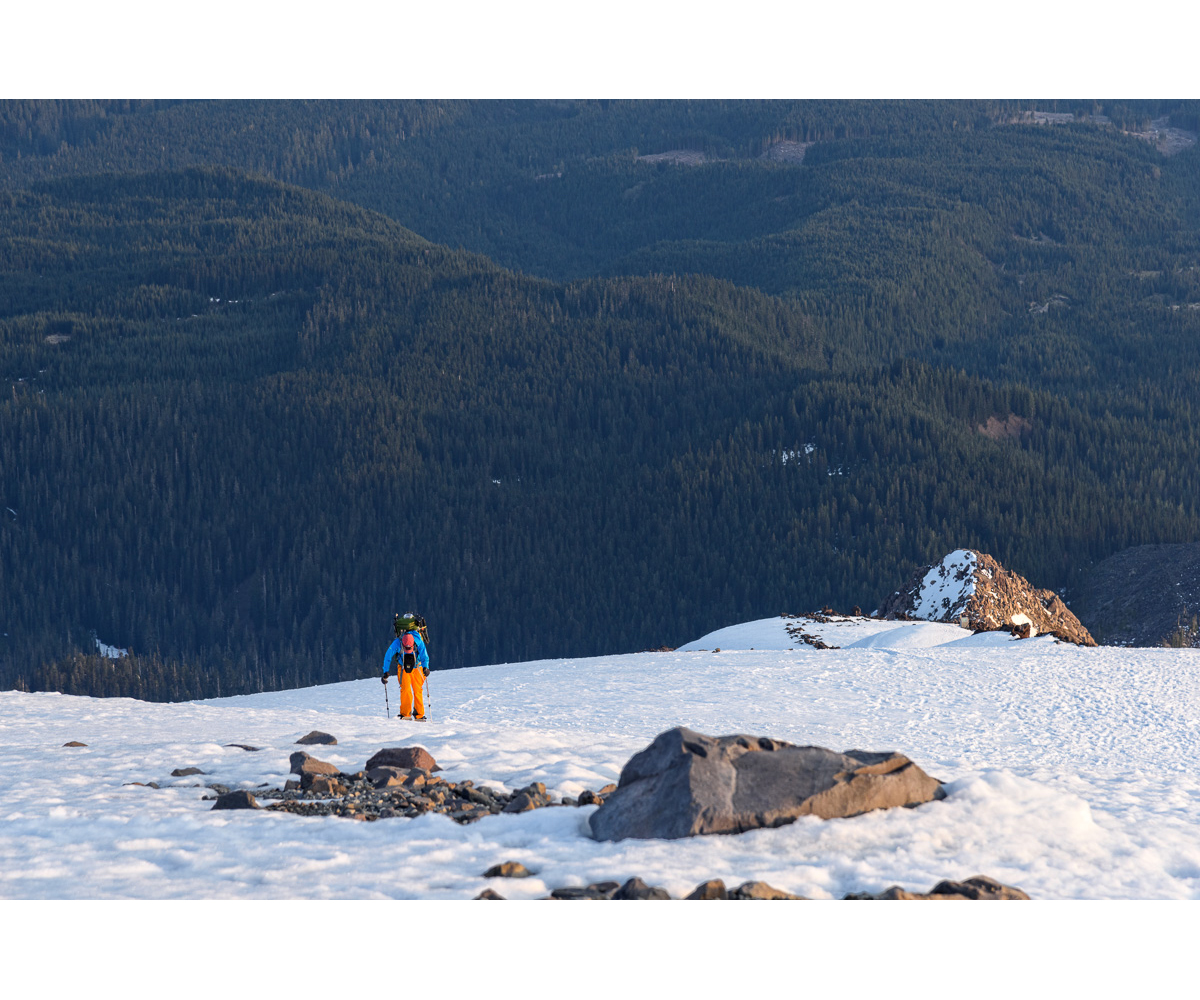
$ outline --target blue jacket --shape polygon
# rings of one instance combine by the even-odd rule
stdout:
[[[389,674],[393,657],[403,657],[402,639],[398,636],[388,648],[385,654],[382,670],[384,676]],[[426,646],[419,633],[415,631],[407,634],[413,635],[419,665],[424,669],[429,669],[429,660]]]

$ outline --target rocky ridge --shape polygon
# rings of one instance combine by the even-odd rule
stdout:
[[[958,624],[976,631],[1011,630],[1023,637],[1048,633],[1063,641],[1085,646],[1096,646],[1094,638],[1056,593],[1036,588],[1020,575],[1005,569],[991,555],[968,549],[960,549],[950,553],[939,562],[920,571],[903,587],[892,594],[880,607],[879,616],[890,619],[914,619]]]
[[[1124,550],[1096,564],[1071,589],[1070,599],[1072,610],[1096,637],[1106,645],[1137,647],[1175,646],[1200,648],[1200,542],[1136,546]]]

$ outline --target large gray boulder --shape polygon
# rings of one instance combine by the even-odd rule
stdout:
[[[617,789],[589,819],[596,839],[652,838],[673,839],[703,834],[730,833],[788,824],[804,814],[827,818],[850,817],[876,809],[917,805],[945,796],[940,784],[902,754],[852,750],[842,754],[820,747],[795,745],[767,738],[742,735],[711,737],[680,726],[659,735],[649,747],[632,757],[622,771]]]

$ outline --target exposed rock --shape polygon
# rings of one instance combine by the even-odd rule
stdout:
[[[745,882],[729,893],[728,898],[742,900],[797,900],[806,898],[777,889],[764,882],[758,881]]]
[[[232,743],[223,745],[228,748],[238,748],[250,752],[258,752],[262,748],[244,744]]]
[[[483,877],[490,878],[494,877],[517,878],[531,877],[534,873],[528,870],[523,864],[512,860],[492,866],[483,873]]]
[[[305,774],[302,778],[301,787],[309,789],[315,794],[332,795],[342,795],[346,794],[346,788],[336,777],[325,774]]]
[[[534,783],[517,792],[503,809],[504,813],[517,813],[547,806],[551,804],[551,799],[547,792],[543,783]]]
[[[671,898],[668,892],[660,887],[650,887],[642,879],[635,877],[628,880],[613,893],[611,898],[615,900],[667,900]]]
[[[684,898],[690,900],[703,900],[728,899],[729,895],[722,879],[711,879],[700,884]]]
[[[1142,647],[1165,646],[1200,647],[1200,542],[1178,544],[1144,545],[1128,548],[1096,564],[1071,585],[1070,607],[1100,642],[1107,645]]]
[[[433,757],[422,747],[402,747],[400,748],[385,748],[380,750],[367,761],[365,767],[367,771],[380,766],[391,766],[407,770],[416,768],[429,772],[434,772],[442,770]]]
[[[184,768],[177,768],[171,772],[171,777],[181,777],[195,775],[202,775],[207,773],[196,767],[189,766]]]
[[[1006,629],[1029,624],[1030,635],[1048,633],[1061,640],[1085,646],[1096,646],[1096,641],[1055,592],[1035,588],[1023,577],[1004,568],[990,555],[967,549],[960,549],[950,553],[938,563],[919,571],[907,584],[884,601],[880,611],[882,617],[895,620],[923,620],[959,624],[978,632]]]
[[[609,783],[602,787],[597,794],[601,796],[605,796],[615,791],[618,786],[614,783]]]
[[[218,783],[210,783],[204,787],[206,787],[217,792],[218,795],[227,793],[232,790],[229,787]]]
[[[976,876],[961,882],[942,880],[927,893],[914,893],[895,885],[878,894],[862,893],[849,893],[844,898],[848,900],[912,900],[916,899],[939,900],[1030,900],[1029,896],[1018,888],[1007,886],[987,876]]]
[[[64,748],[68,748],[81,747],[85,748],[89,745],[78,741],[71,741],[64,744],[63,745]]]
[[[290,755],[291,773],[303,776],[321,774],[336,775],[341,772],[335,765],[321,761],[302,751],[297,751]]]
[[[144,783],[142,782],[127,782],[122,784],[125,786],[135,786],[146,787],[156,789],[160,787],[157,783],[153,782]]]
[[[334,736],[324,732],[314,730],[297,740],[295,744],[302,745],[336,745],[338,741]]]
[[[393,787],[405,784],[407,779],[419,780],[423,785],[425,772],[418,769],[412,769],[408,770],[390,766],[373,767],[365,773],[365,777],[377,788]]]
[[[225,793],[218,796],[212,810],[244,809],[256,809],[260,807],[255,797],[249,791],[239,790]]]
[[[477,900],[504,900],[505,898],[489,888],[486,888],[477,896],[473,898]]]
[[[612,899],[621,886],[616,881],[605,881],[603,882],[593,883],[585,887],[564,887],[553,890],[548,898],[563,900],[605,900]]]
[[[631,837],[672,839],[702,834],[729,833],[788,824],[804,814],[824,818],[849,817],[875,809],[917,805],[944,796],[940,784],[902,754],[851,750],[843,754],[819,747],[795,745],[765,738],[737,735],[713,738],[680,726],[659,735],[649,747],[635,755],[623,768],[617,789],[589,819],[596,839],[615,840]]]

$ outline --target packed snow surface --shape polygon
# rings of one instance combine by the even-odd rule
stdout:
[[[638,876],[681,897],[703,879],[758,880],[816,899],[897,885],[924,891],[940,879],[987,874],[1039,898],[1185,898],[1200,895],[1200,778],[1195,774],[1200,716],[1200,650],[1077,648],[1046,637],[1024,640],[928,623],[770,619],[716,632],[695,644],[707,650],[502,664],[431,674],[429,724],[385,720],[383,693],[377,678],[278,693],[177,704],[0,692],[0,771],[5,779],[0,821],[0,897],[331,897],[472,898],[489,885],[506,898],[539,897],[556,887]],[[552,807],[460,826],[441,815],[362,822],[255,811],[212,812],[203,781],[247,788],[282,785],[295,740],[314,728],[333,733],[339,744],[305,749],[352,772],[380,747],[423,744],[445,768],[444,776],[513,788],[541,780],[559,797],[617,780],[623,763],[662,731],[680,723],[715,736],[741,732],[837,749],[899,750],[949,785],[945,801],[829,822],[807,816],[784,828],[676,841],[595,842],[587,834],[592,807]],[[536,873],[529,879],[483,879],[486,867],[518,860]],[[820,650],[790,641],[784,625],[798,625],[841,649]],[[201,767],[205,776],[170,778],[172,769]],[[232,742],[262,747],[257,753],[226,746]],[[159,790],[126,784],[157,781]]]

